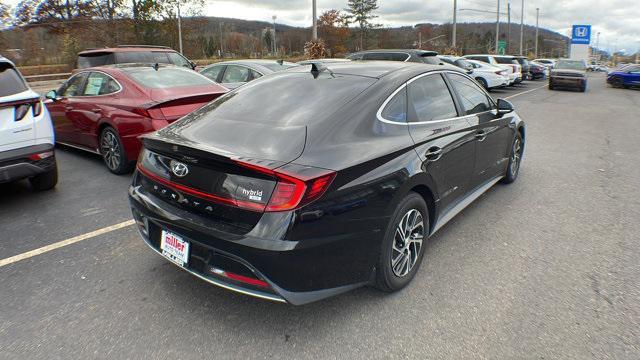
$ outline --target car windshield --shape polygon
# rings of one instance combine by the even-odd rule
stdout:
[[[586,65],[583,61],[573,60],[559,60],[555,66],[556,69],[580,70],[584,70],[586,69]]]
[[[299,66],[299,65],[294,63],[288,62],[283,62],[282,65],[277,62],[273,62],[275,63],[260,63],[260,65],[265,67],[273,71],[278,71],[287,69],[292,67]]]
[[[6,63],[0,63],[0,97],[2,97],[19,93],[28,90],[28,88],[19,74],[10,64]]]
[[[200,86],[213,84],[213,82],[204,76],[192,71],[180,68],[160,68],[156,71],[151,67],[135,67],[121,69],[126,73],[137,83],[147,88],[169,88],[191,86]]]

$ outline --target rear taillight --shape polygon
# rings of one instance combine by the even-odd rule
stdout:
[[[133,108],[131,111],[136,114],[145,117],[150,118],[151,116],[146,108]]]
[[[19,121],[23,119],[31,108],[31,104],[25,103],[26,104],[21,104],[16,106],[15,109],[15,113],[14,111],[15,116],[14,121]]]
[[[38,101],[34,103],[32,108],[33,110],[33,116],[35,117],[39,116],[42,112],[42,102],[40,101]]]
[[[296,208],[307,204],[321,197],[331,184],[337,173],[332,171],[321,169],[314,169],[312,175],[295,174],[288,171],[278,170],[272,170],[237,160],[237,164],[243,167],[268,175],[277,179],[277,183],[273,191],[269,201],[266,205],[264,211],[272,212],[292,210]]]
[[[29,159],[33,161],[36,161],[44,159],[50,157],[54,155],[54,152],[52,151],[49,151],[45,152],[34,154],[29,155]]]
[[[220,276],[222,276],[232,280],[251,285],[265,288],[269,287],[268,283],[259,279],[254,278],[241,275],[226,271],[218,268],[212,267],[211,271]]]

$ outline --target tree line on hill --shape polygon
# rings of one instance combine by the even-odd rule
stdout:
[[[21,0],[13,10],[0,2],[0,29],[0,53],[24,65],[65,63],[72,64],[78,51],[90,48],[108,47],[120,44],[142,44],[167,46],[178,49],[177,1],[170,0]],[[345,9],[326,10],[318,17],[318,35],[323,41],[327,56],[339,57],[353,51],[376,48],[424,48],[446,53],[491,53],[495,47],[495,23],[458,23],[456,48],[451,47],[452,24],[421,24],[399,27],[384,27],[376,23],[377,0],[347,0]],[[311,38],[311,29],[277,24],[274,37],[272,22],[201,16],[201,12],[206,0],[180,0],[184,54],[191,59],[223,57],[303,56],[305,45]],[[566,55],[569,40],[560,34],[540,28],[538,56],[558,57]],[[519,25],[512,24],[510,32],[506,23],[501,26],[501,40],[508,40],[507,53],[519,53]],[[525,25],[524,44],[525,55],[532,53],[535,41],[535,28]],[[276,53],[272,53],[275,37]]]

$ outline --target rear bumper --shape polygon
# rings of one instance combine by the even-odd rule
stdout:
[[[579,77],[554,76],[553,76],[549,78],[549,83],[554,86],[579,87],[580,87],[586,84],[586,79]]]
[[[27,178],[49,171],[55,167],[55,154],[43,159],[35,160],[30,158],[31,155],[54,151],[52,144],[40,144],[38,145],[21,148],[0,153],[0,183],[8,182]]]
[[[299,225],[293,212],[283,213],[265,213],[253,230],[246,234],[233,234],[194,213],[186,211],[164,201],[136,185],[135,180],[129,191],[130,204],[142,238],[155,252],[160,253],[160,240],[162,229],[177,234],[190,244],[189,260],[183,269],[212,284],[234,291],[264,299],[300,305],[336,295],[367,284],[373,280],[377,237],[370,233],[355,233],[323,238],[316,237],[301,241],[286,240],[291,228]],[[246,283],[234,281],[219,275],[216,268],[262,281],[269,286],[253,286]]]

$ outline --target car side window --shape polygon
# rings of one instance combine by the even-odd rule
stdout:
[[[69,79],[66,83],[62,85],[58,92],[62,97],[72,97],[81,95],[83,89],[84,81],[89,73],[81,73],[76,75]]]
[[[458,94],[461,100],[465,115],[469,115],[483,112],[491,110],[493,108],[493,104],[484,91],[472,80],[464,76],[457,74],[448,74],[449,78],[454,88]]]
[[[192,67],[190,62],[188,60],[178,53],[172,52],[168,52],[167,55],[171,63],[176,64],[174,65],[190,68]]]
[[[408,110],[409,113],[408,122],[425,122],[453,118],[458,116],[453,98],[444,80],[440,74],[434,74],[421,77],[408,84],[408,99],[409,103]]]
[[[257,79],[261,77],[262,75],[262,74],[252,69],[250,70],[251,74],[251,78],[253,79]]]
[[[400,122],[404,123],[407,119],[407,96],[406,87],[404,87],[394,95],[387,103],[381,112],[380,117],[385,120],[396,122]]]
[[[112,78],[104,73],[96,72],[92,72],[88,77],[82,95],[84,96],[107,95],[119,91],[120,87],[116,81]]]
[[[221,82],[224,83],[238,83],[245,82],[249,81],[250,69],[242,66],[232,65],[227,65],[226,69]]]
[[[226,65],[215,65],[202,70],[201,74],[204,75],[210,79],[214,81],[218,82],[220,73],[224,70],[225,66]]]

